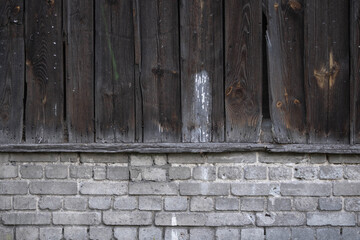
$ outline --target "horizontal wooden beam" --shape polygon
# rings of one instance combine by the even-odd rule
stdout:
[[[77,144],[68,143],[64,144],[0,144],[0,152],[80,152],[103,153],[185,153],[209,153],[232,152],[261,151],[279,153],[317,153],[340,154],[360,154],[360,145],[313,144],[273,144],[251,143],[123,143],[99,144],[95,143],[89,144]]]

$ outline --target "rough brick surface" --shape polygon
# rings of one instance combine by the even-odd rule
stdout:
[[[50,196],[52,197],[45,196],[43,197],[41,197],[38,203],[39,208],[43,210],[59,210],[62,206],[62,198],[60,197],[56,197]]]
[[[323,212],[319,213],[308,213],[307,216],[307,225],[312,226],[355,226],[356,222],[356,216],[354,213],[338,212]]]
[[[21,240],[38,239],[39,237],[39,229],[35,227],[17,227],[16,230],[16,240]]]
[[[175,183],[130,183],[129,186],[129,194],[134,195],[177,195],[178,191],[178,185]]]
[[[41,181],[37,182],[31,182],[29,187],[30,191],[31,194],[52,195],[56,194],[57,195],[73,195],[77,194],[77,183],[68,181],[67,182],[63,181]]]
[[[111,197],[93,197],[89,198],[89,207],[90,209],[101,210],[106,210],[110,209],[111,205],[112,199]]]
[[[12,207],[12,198],[8,196],[0,196],[0,210],[10,210]]]
[[[256,216],[257,225],[260,226],[300,226],[305,224],[306,222],[306,216],[304,213],[292,212],[271,212],[269,213],[257,213]]]
[[[272,180],[286,180],[291,179],[292,175],[292,169],[289,167],[270,167],[269,170],[269,179]]]
[[[117,227],[115,228],[114,229],[114,236],[116,240],[136,240],[138,239],[137,234],[137,228],[133,227]]]
[[[15,194],[26,194],[28,191],[28,183],[24,181],[1,181],[0,184],[0,195]]]
[[[188,207],[188,201],[187,197],[166,197],[164,200],[164,209],[167,211],[186,211]]]
[[[220,197],[222,198],[216,198],[216,204],[215,206],[216,210],[231,211],[235,211],[239,210],[240,200],[237,198],[224,198]]]
[[[170,168],[169,169],[169,178],[175,180],[183,180],[190,179],[191,175],[191,169],[188,167],[172,167]]]
[[[79,197],[68,197],[64,199],[64,209],[67,210],[81,211],[85,211],[87,207],[88,203],[87,205],[88,200],[87,198]]]
[[[129,170],[127,167],[113,166],[108,166],[107,169],[107,179],[112,180],[129,180]]]
[[[9,212],[2,214],[2,220],[4,225],[46,225],[50,224],[51,220],[51,213],[45,213],[25,212]]]
[[[264,234],[264,230],[261,228],[244,228],[242,229],[241,230],[241,239],[244,240],[264,240],[265,235]]]
[[[188,229],[182,228],[166,228],[165,232],[165,236],[164,239],[167,240],[175,240],[173,239],[182,240],[189,240],[189,233]]]
[[[292,239],[301,240],[315,240],[315,230],[311,228],[303,227],[295,227],[291,229],[292,233]]]
[[[153,197],[139,197],[139,209],[142,210],[147,210],[160,211],[162,208],[162,201],[161,197],[157,197],[151,196]]]
[[[40,240],[61,240],[63,235],[62,232],[62,227],[43,227],[45,228],[40,228]]]
[[[269,198],[268,200],[267,207],[268,211],[290,211],[292,208],[292,202],[290,198]]]
[[[35,197],[23,196],[15,196],[14,199],[13,203],[15,211],[16,210],[35,210],[37,205],[37,200]]]
[[[119,197],[115,198],[114,205],[114,209],[125,210],[133,210],[137,208],[138,206],[138,202],[136,197],[129,197],[125,196],[127,197]]]
[[[218,170],[218,177],[219,179],[230,180],[242,179],[243,177],[243,172],[241,168],[240,167],[226,166],[222,167],[219,167]]]
[[[339,196],[347,196],[351,195],[356,196],[360,196],[360,182],[347,182],[343,181],[345,182],[334,182],[334,195]]]
[[[64,230],[64,236],[66,240],[88,240],[88,235],[87,228],[85,227],[65,227]]]
[[[240,229],[228,228],[218,228],[216,231],[216,239],[219,240],[239,239],[240,239]]]
[[[91,240],[111,240],[112,238],[112,228],[110,227],[90,227],[89,235]]]
[[[107,182],[82,182],[80,186],[80,193],[86,195],[123,195],[127,194],[128,189],[128,185],[127,183]]]
[[[279,184],[266,183],[260,182],[262,183],[236,183],[231,185],[231,190],[232,194],[239,196],[266,196],[276,194],[277,189],[279,188]]]
[[[214,201],[212,198],[208,197],[192,197],[190,203],[190,211],[201,212],[208,212],[213,210],[214,208]]]
[[[139,228],[139,240],[156,239],[163,239],[162,234],[162,229],[153,227],[143,227]]]
[[[342,199],[340,198],[320,198],[319,201],[319,208],[320,210],[329,211],[337,211],[342,209]]]
[[[243,211],[263,211],[265,207],[265,199],[263,198],[241,198],[240,210]]]
[[[103,221],[105,225],[136,225],[140,226],[141,225],[151,225],[152,223],[152,216],[151,212],[138,212],[118,211],[106,211],[104,212],[103,213]]]
[[[196,180],[213,181],[216,179],[216,168],[213,166],[202,166],[200,167],[195,167],[193,170],[193,178]]]
[[[36,165],[24,165],[20,166],[20,173],[22,178],[27,179],[38,179],[43,177],[43,170],[42,166]]]
[[[0,168],[0,179],[9,178],[16,178],[18,175],[18,166],[6,165],[1,165]]]
[[[281,190],[281,194],[287,196],[330,196],[332,191],[332,187],[331,183],[313,183],[311,182],[307,183],[301,182],[298,182],[294,183],[282,183],[280,187]]]
[[[183,195],[228,195],[229,193],[230,185],[226,183],[180,183],[180,194]]]
[[[290,240],[291,238],[291,232],[290,228],[268,228],[266,232],[266,240]]]
[[[53,223],[56,225],[96,225],[100,223],[101,215],[100,213],[90,212],[86,213],[84,212],[78,213],[80,212],[54,212],[53,215]]]
[[[47,165],[45,169],[45,174],[46,178],[53,179],[64,179],[68,177],[68,166],[66,165]]]
[[[263,166],[246,166],[244,169],[244,175],[245,179],[252,180],[263,180],[267,178],[267,167]]]
[[[316,230],[317,240],[336,240],[341,239],[340,228],[321,228]]]

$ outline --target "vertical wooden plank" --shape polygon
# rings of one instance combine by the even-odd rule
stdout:
[[[260,137],[262,106],[261,107],[262,91],[262,65],[261,61],[262,57],[262,8],[261,1],[241,0],[225,0],[225,7],[225,90],[226,132],[226,141],[231,142],[258,142]]]
[[[143,100],[144,136],[144,142],[179,142],[181,139],[181,107],[180,88],[179,65],[179,36],[178,13],[178,3],[174,0],[140,0],[140,17],[142,60],[142,69],[140,81],[142,86]]]
[[[306,87],[306,103],[307,120],[309,131],[309,143],[349,143],[349,119],[350,115],[349,94],[350,93],[349,84],[349,0],[330,1],[326,0],[308,0],[306,8],[305,58],[306,60],[305,75]]]
[[[24,11],[24,4],[22,0],[2,0],[0,3],[0,143],[20,143],[22,139],[23,117],[24,76],[25,70],[24,29],[24,23],[23,19]]]
[[[223,2],[220,0],[196,0],[192,1],[180,0],[180,19],[181,77],[182,133],[182,140],[185,142],[220,142],[224,140],[224,96],[223,63]]]
[[[62,1],[56,0],[51,1],[33,0],[26,0],[25,14],[26,16],[26,78],[27,88],[26,111],[26,142],[33,143],[51,143],[60,142],[64,141],[63,126],[64,102],[63,71],[62,16]]]
[[[132,0],[120,0],[116,1],[95,1],[95,90],[95,108],[96,130],[96,142],[134,142],[135,138],[135,111],[134,88],[134,43],[132,5]]]
[[[270,102],[270,112],[272,123],[272,129],[275,141],[279,143],[306,143],[306,126],[305,103],[303,53],[304,49],[304,2],[301,0],[267,0],[267,20],[268,18],[267,33],[268,67]]]
[[[351,110],[351,143],[360,143],[360,102],[359,104],[360,96],[360,36],[360,1],[356,0],[351,0],[350,30],[351,37],[350,39],[351,61]]]
[[[65,3],[64,19],[66,17],[65,25],[66,37],[66,111],[67,125],[69,136],[69,142],[94,142],[94,88],[94,40],[93,36],[94,32],[93,21],[93,0],[67,0]]]

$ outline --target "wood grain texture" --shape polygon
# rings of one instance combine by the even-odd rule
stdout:
[[[26,0],[25,12],[26,20],[26,78],[27,88],[26,111],[26,142],[33,143],[55,143],[64,141],[63,126],[64,107],[63,66],[62,12],[62,1],[56,0],[52,1],[32,0]]]
[[[309,143],[349,143],[349,117],[350,113],[349,96],[350,92],[349,85],[349,0],[330,1],[326,0],[308,0],[305,13],[305,64],[306,103],[307,121],[309,132]]]
[[[64,24],[66,36],[66,110],[67,126],[69,137],[69,142],[94,142],[94,83],[94,35],[93,0],[68,0],[64,2]]]
[[[261,61],[262,57],[262,12],[261,1],[241,0],[225,0],[225,100],[226,122],[226,142],[259,142],[262,116],[262,108],[261,104],[262,94],[262,65]]]
[[[282,143],[306,143],[306,124],[305,105],[303,51],[304,53],[304,2],[301,0],[267,0],[267,21],[268,19],[266,38],[267,42],[268,62],[269,93],[270,95],[270,112],[272,123],[272,131],[275,142]]]
[[[109,0],[105,1],[95,1],[95,105],[96,139],[97,142],[134,142],[135,138],[135,111],[134,88],[134,45],[133,8],[131,0],[126,0],[112,1]]]
[[[223,67],[223,2],[220,0],[198,0],[194,1],[180,0],[180,19],[181,77],[182,133],[182,140],[185,142],[219,142],[224,141],[224,90]]]
[[[350,37],[351,69],[351,102],[350,100],[351,108],[350,107],[351,114],[351,143],[360,143],[360,81],[360,28],[360,2],[356,0],[351,0],[350,30],[351,38]]]
[[[25,64],[24,33],[24,2],[21,0],[2,0],[0,3],[0,143],[21,143],[23,126],[23,111],[24,84]]]
[[[181,139],[181,108],[179,62],[179,35],[178,12],[178,2],[174,0],[140,0],[140,19],[142,59],[142,70],[140,79],[142,87],[143,99],[143,109],[144,127],[143,132],[144,138],[144,142],[179,142]]]

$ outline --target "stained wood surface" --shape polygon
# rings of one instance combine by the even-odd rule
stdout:
[[[315,0],[313,1],[308,1],[306,11],[305,57],[306,67],[305,71],[306,91],[307,101],[306,105],[307,119],[309,131],[309,143],[349,143],[349,96],[350,91],[349,86],[349,0],[332,1],[324,0]]]
[[[304,14],[305,4],[303,0],[285,0],[281,1],[275,0],[266,0],[267,17],[268,21],[266,35],[268,59],[268,70],[270,103],[270,113],[272,122],[273,136],[274,140],[279,143],[306,143],[306,119],[305,110],[304,75],[303,55],[304,49]]]
[[[133,8],[131,0],[121,0],[117,1],[95,1],[95,110],[96,132],[96,142],[134,142],[135,138],[135,122],[134,69],[134,45]]]
[[[66,36],[65,42],[66,52],[66,108],[67,128],[69,136],[69,142],[94,142],[94,63],[94,30],[93,1],[83,0],[68,0],[64,2],[64,29]]]
[[[31,143],[49,143],[64,142],[63,122],[64,116],[64,87],[63,50],[62,25],[62,1],[57,1],[25,0],[26,32],[26,80],[27,86],[26,109],[25,115],[26,119],[26,142]]]
[[[23,107],[24,85],[25,62],[24,41],[24,2],[20,0],[13,1],[5,0],[0,1],[0,143],[20,143],[22,139],[23,121]]]
[[[140,0],[140,22],[141,50],[142,60],[140,81],[142,88],[142,103],[144,123],[143,136],[144,142],[179,142],[181,139],[181,110],[179,60],[179,46],[178,3],[174,0]]]
[[[225,80],[226,140],[228,142],[259,142],[262,116],[262,106],[261,102],[262,96],[262,66],[261,62],[262,56],[262,10],[261,1],[241,0],[225,0]]]
[[[180,0],[180,18],[181,78],[181,95],[182,117],[182,138],[183,142],[220,142],[224,140],[224,90],[223,67],[223,15],[222,17],[223,3],[219,0],[198,0],[194,1]]]

